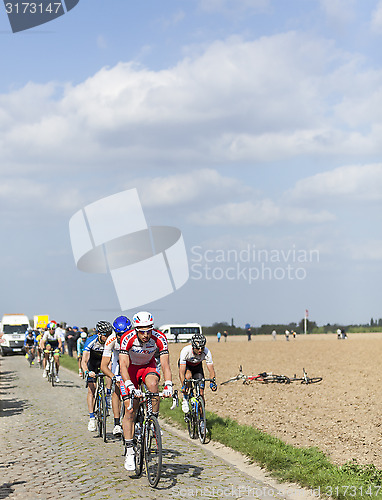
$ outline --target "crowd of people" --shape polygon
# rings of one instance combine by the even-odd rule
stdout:
[[[43,356],[43,376],[46,377],[45,365],[48,354],[53,348],[57,376],[55,381],[59,382],[59,355],[67,349],[67,354],[72,357],[76,350],[79,364],[79,376],[84,375],[87,381],[87,403],[89,414],[88,431],[92,432],[98,430],[94,411],[97,374],[104,373],[106,380],[106,400],[108,408],[112,409],[114,417],[113,435],[123,435],[125,443],[125,470],[135,471],[135,452],[133,444],[134,418],[142,392],[142,384],[152,393],[159,394],[159,383],[162,372],[163,376],[162,396],[166,398],[173,396],[173,386],[167,338],[162,332],[154,328],[153,315],[145,310],[134,314],[132,321],[125,316],[118,316],[113,323],[106,321],[98,321],[93,332],[89,333],[86,328],[64,327],[51,320],[45,331],[26,331],[25,342],[26,350],[35,348],[37,356]],[[187,380],[191,378],[204,378],[202,361],[205,361],[211,380],[211,388],[217,389],[215,372],[211,353],[206,346],[206,337],[199,332],[193,336],[189,345],[182,349],[178,363],[180,380],[185,404],[187,397],[188,387]],[[160,399],[157,395],[152,399],[154,416],[158,416]],[[121,428],[120,421],[121,404],[126,405]],[[183,412],[188,411],[188,405],[182,404]],[[132,398],[134,405],[129,405]]]

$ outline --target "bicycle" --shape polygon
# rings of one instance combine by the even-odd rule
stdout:
[[[105,385],[104,379],[105,375],[102,373],[95,374],[96,382],[95,400],[94,407],[94,412],[96,420],[97,426],[97,432],[99,437],[102,437],[104,442],[107,443],[106,424],[108,412],[106,400]],[[88,385],[88,376],[86,380],[86,388]]]
[[[308,376],[304,368],[303,369],[303,376],[302,378],[298,378],[295,373],[293,378],[289,379],[292,381],[290,382],[300,381],[302,385],[303,384],[309,384],[321,382],[324,379],[321,377],[308,377]]]
[[[185,380],[185,384],[187,381],[193,385],[188,389],[187,400],[189,406],[189,410],[184,417],[187,424],[189,434],[191,439],[195,439],[198,435],[202,444],[206,443],[207,433],[206,418],[204,398],[202,396],[200,392],[204,387],[204,382],[211,382],[215,383],[215,380],[202,378],[200,379],[194,379],[193,378]]]
[[[56,363],[54,357],[55,355],[59,354],[59,350],[58,349],[52,350],[44,350],[44,353],[48,353],[48,360],[47,358],[45,369],[47,373],[47,379],[52,385],[52,387],[54,387],[57,374]]]
[[[134,417],[134,430],[133,443],[135,454],[135,473],[137,477],[141,477],[143,473],[143,466],[144,462],[149,485],[154,489],[159,482],[162,470],[162,455],[163,457],[161,431],[159,422],[157,418],[153,413],[153,398],[163,396],[163,392],[155,393],[145,391],[139,399],[139,404]],[[177,391],[174,391],[172,409],[178,405],[178,398]],[[129,410],[132,407],[134,395],[131,399]]]

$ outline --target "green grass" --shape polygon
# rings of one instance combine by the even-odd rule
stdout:
[[[361,500],[382,498],[382,471],[371,465],[362,466],[354,460],[342,466],[333,465],[326,456],[317,448],[300,448],[292,446],[253,427],[241,425],[228,418],[222,418],[207,411],[207,425],[212,439],[221,443],[245,455],[252,461],[267,469],[274,477],[282,481],[295,482],[316,492],[320,491],[323,496],[341,499],[350,499]],[[171,402],[161,401],[161,416],[177,423],[186,428],[183,414],[180,407],[170,411]]]
[[[77,357],[70,357],[69,355],[65,354],[60,356],[60,365],[72,371],[77,372],[78,372],[78,362]]]

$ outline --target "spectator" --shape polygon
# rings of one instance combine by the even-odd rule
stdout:
[[[73,327],[69,327],[67,328],[66,337],[66,343],[69,357],[73,357],[73,352],[76,348],[76,344],[78,336],[78,327],[74,326]]]
[[[276,330],[273,330],[272,332],[272,336],[273,340],[276,340],[276,334],[277,336]]]
[[[251,328],[248,328],[247,331],[248,341],[251,341],[251,334],[252,336],[251,332]]]
[[[229,332],[225,331],[223,333],[225,343],[227,341],[228,333]]]
[[[289,341],[289,334],[290,334],[289,330],[285,330],[285,335],[286,341]]]
[[[219,343],[221,338],[221,333],[219,330],[217,333],[217,339]]]
[[[58,324],[56,329],[56,333],[58,334],[61,339],[62,343],[61,352],[63,354],[65,354],[65,339],[66,331],[63,327],[62,329],[63,324]]]

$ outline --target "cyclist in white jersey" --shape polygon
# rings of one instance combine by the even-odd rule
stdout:
[[[129,318],[125,316],[118,316],[113,323],[113,334],[109,336],[106,342],[102,357],[101,366],[101,371],[115,382],[115,389],[112,395],[112,403],[111,401],[114,417],[114,424],[113,435],[121,435],[123,431],[122,430],[119,419],[121,406],[120,389],[120,382],[121,380],[119,368],[119,358],[120,342],[121,336],[132,328],[132,324]]]
[[[205,360],[209,374],[209,378],[214,382],[210,382],[210,386],[213,391],[217,390],[215,369],[213,363],[211,351],[206,346],[206,339],[204,335],[197,333],[191,338],[191,344],[184,347],[181,351],[178,363],[179,371],[179,378],[182,385],[183,400],[182,405],[182,410],[186,413],[190,410],[186,399],[188,386],[187,379],[193,378],[198,379],[204,378],[204,374],[202,362]],[[200,392],[203,398],[204,391],[202,387]]]
[[[56,367],[56,376],[55,381],[59,382],[60,380],[58,376],[59,368],[59,355],[61,351],[62,346],[62,342],[61,337],[55,330],[57,325],[54,321],[50,321],[47,326],[47,330],[42,337],[40,341],[40,348],[44,356],[43,361],[43,377],[47,377],[46,367],[46,363],[48,359],[49,353],[44,351],[49,351],[53,349],[55,351],[54,356]]]

